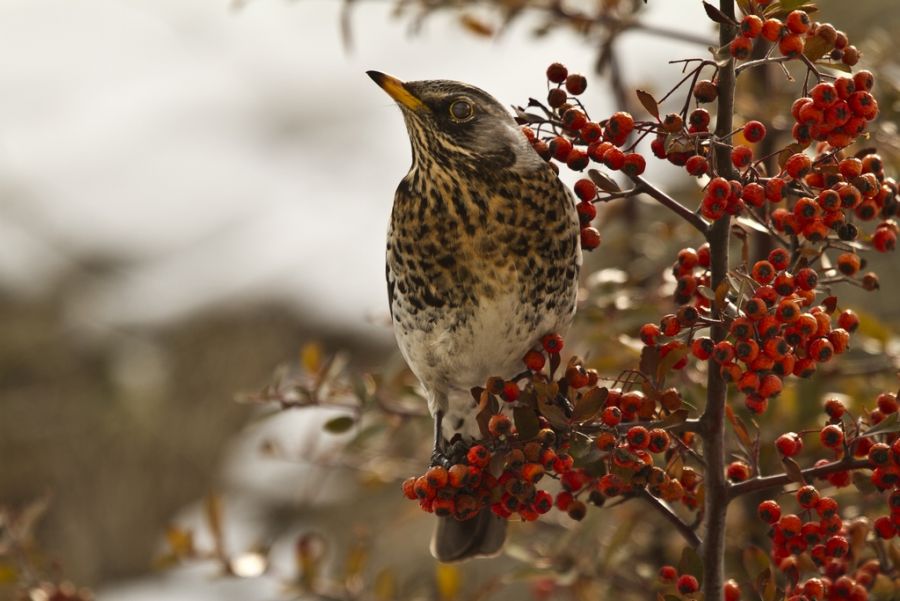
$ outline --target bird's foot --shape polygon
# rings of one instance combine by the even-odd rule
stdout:
[[[431,456],[430,466],[435,466],[439,465],[449,469],[453,465],[463,462],[469,447],[458,434],[451,443],[447,443],[443,440],[433,448]]]

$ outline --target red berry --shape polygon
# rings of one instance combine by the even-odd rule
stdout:
[[[800,533],[802,526],[802,522],[798,515],[793,514],[789,514],[781,517],[777,523],[779,528],[786,536],[791,537],[796,536]]]
[[[693,94],[697,101],[703,103],[713,102],[718,96],[718,90],[717,86],[713,81],[707,80],[700,80],[695,86],[693,90]]]
[[[798,489],[796,493],[796,497],[801,507],[808,509],[815,507],[820,498],[819,493],[814,486],[806,485]]]
[[[580,130],[587,122],[587,117],[581,110],[574,108],[570,108],[563,113],[562,120],[563,125],[566,129],[571,131]]]
[[[507,435],[512,431],[512,423],[509,417],[501,414],[491,415],[488,424],[488,430],[490,434],[496,437]]]
[[[821,82],[815,86],[810,90],[809,94],[813,101],[813,105],[820,109],[824,109],[826,108],[838,100],[837,90],[833,84],[828,82]]]
[[[729,579],[724,583],[723,587],[724,601],[740,601],[742,597],[740,587],[734,579]]]
[[[748,37],[738,36],[731,41],[729,45],[729,52],[736,60],[745,60],[750,57],[753,46],[752,40]]]
[[[637,153],[629,153],[624,156],[623,163],[621,168],[622,172],[631,177],[635,177],[642,174],[646,167],[646,162],[643,156]]]
[[[813,268],[803,268],[796,273],[795,278],[795,282],[798,288],[802,290],[813,290],[818,283],[818,274]]]
[[[700,337],[693,340],[691,344],[691,352],[697,359],[706,360],[710,358],[715,348],[715,344],[711,338],[707,337]]]
[[[584,76],[577,74],[569,74],[565,80],[565,86],[568,92],[573,95],[579,95],[585,91],[588,82]]]
[[[572,143],[568,139],[561,136],[555,136],[549,143],[549,149],[553,157],[560,161],[566,161],[573,149]]]
[[[838,448],[842,445],[844,439],[843,432],[839,426],[835,425],[828,425],[821,430],[819,438],[824,447],[835,449]]]
[[[792,457],[800,453],[803,447],[803,442],[801,437],[797,433],[789,432],[778,437],[775,442],[775,445],[778,451],[783,455],[787,457]]]
[[[793,33],[798,34],[804,33],[809,30],[811,23],[809,16],[805,11],[799,10],[794,10],[787,15],[785,22],[786,27]]]
[[[666,581],[674,581],[678,577],[678,573],[677,569],[673,566],[669,565],[665,565],[660,568],[659,572],[659,576],[661,580]]]
[[[744,137],[748,142],[753,143],[761,141],[766,136],[766,127],[759,121],[753,120],[745,124],[742,131]]]
[[[406,479],[402,484],[402,491],[404,495],[407,499],[414,500],[418,498],[415,488],[415,484],[418,478],[414,476]]]
[[[734,482],[739,482],[747,480],[750,476],[750,466],[744,462],[740,461],[735,461],[727,466],[726,473],[728,479]]]
[[[655,346],[657,342],[657,338],[661,335],[660,327],[655,324],[647,323],[641,327],[639,335],[643,343],[648,346]]]
[[[781,38],[778,43],[779,50],[782,55],[788,57],[794,57],[798,56],[803,52],[805,45],[804,38],[797,34],[789,33]]]
[[[782,36],[784,29],[783,22],[775,18],[769,18],[763,24],[761,34],[763,38],[771,42],[777,42]]]
[[[595,205],[589,201],[582,201],[576,204],[576,210],[578,214],[580,223],[583,225],[589,224],[597,215],[597,210]]]
[[[568,71],[566,67],[559,63],[552,63],[547,69],[546,74],[547,78],[550,82],[558,84],[563,83],[568,75]]]
[[[749,38],[755,38],[760,34],[763,28],[763,22],[762,18],[756,15],[747,15],[741,20],[740,24],[741,34]]]
[[[596,228],[590,227],[585,227],[581,229],[580,238],[582,248],[586,250],[592,250],[596,248],[600,245],[601,241],[600,233]]]
[[[711,119],[710,113],[705,109],[701,108],[697,108],[690,113],[688,119],[689,125],[699,131],[705,131],[709,126]]]
[[[697,177],[701,176],[707,173],[709,168],[708,162],[705,157],[698,155],[694,155],[685,162],[685,170],[691,175]]]
[[[832,420],[839,420],[844,414],[846,410],[842,402],[837,399],[828,399],[825,403],[825,410],[826,412]]]
[[[541,352],[534,350],[529,350],[524,357],[524,363],[529,370],[537,372],[543,368],[546,360],[544,356]]]
[[[781,516],[781,509],[778,503],[773,500],[765,500],[759,504],[757,511],[760,518],[769,524],[773,524],[779,520]]]
[[[502,392],[502,396],[506,401],[511,403],[516,401],[519,397],[520,393],[520,389],[518,387],[515,382],[509,381],[504,383]]]
[[[689,574],[684,574],[677,578],[676,587],[678,592],[684,595],[695,593],[699,590],[699,583],[696,577]]]
[[[753,159],[753,151],[747,146],[740,145],[733,148],[731,155],[732,162],[735,167],[739,169],[743,169],[750,165]]]
[[[560,352],[564,345],[563,339],[559,334],[553,333],[548,333],[540,340],[545,351],[550,354],[556,354]]]
[[[601,414],[601,419],[606,426],[617,426],[622,420],[622,411],[617,407],[606,407]]]
[[[897,241],[897,234],[893,231],[887,228],[878,227],[872,237],[872,246],[878,251],[883,253],[891,251],[895,249]]]
[[[607,122],[607,128],[613,137],[626,137],[634,128],[634,119],[628,112],[617,112],[611,116]]]
[[[574,186],[574,190],[578,198],[583,201],[591,201],[596,197],[597,191],[597,187],[592,180],[584,178],[577,181]]]
[[[627,442],[634,448],[639,449],[646,449],[650,442],[648,430],[642,426],[634,426],[629,429],[626,435]]]
[[[896,528],[891,518],[887,516],[883,516],[876,519],[873,524],[874,530],[879,537],[883,539],[892,539],[896,534]]]
[[[795,153],[789,157],[785,163],[784,168],[787,174],[794,179],[798,179],[803,177],[810,171],[812,163],[811,159],[806,155],[802,153]]]

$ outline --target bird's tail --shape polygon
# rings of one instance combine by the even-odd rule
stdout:
[[[497,516],[488,508],[484,508],[474,517],[468,520],[461,521],[451,517],[439,517],[431,544],[431,553],[440,562],[454,562],[476,557],[492,556],[500,551],[505,541],[507,524],[505,520]]]

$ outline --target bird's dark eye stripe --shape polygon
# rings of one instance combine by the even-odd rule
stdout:
[[[472,104],[468,101],[464,100],[456,100],[450,106],[450,112],[452,117],[456,120],[461,121],[470,118],[474,112]]]

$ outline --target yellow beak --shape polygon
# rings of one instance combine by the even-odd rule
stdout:
[[[403,82],[395,78],[380,72],[371,70],[366,72],[372,79],[378,85],[399,104],[408,109],[415,111],[425,108],[424,103],[407,89]]]

